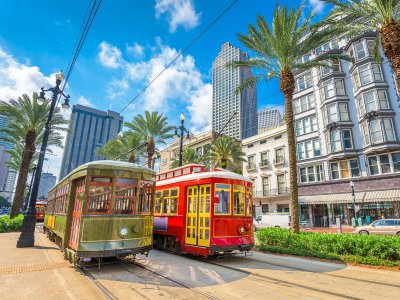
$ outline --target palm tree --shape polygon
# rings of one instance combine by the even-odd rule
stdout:
[[[11,99],[8,103],[4,101],[0,101],[0,114],[9,118],[11,121],[8,127],[0,130],[8,136],[1,138],[16,145],[23,145],[22,155],[17,148],[22,146],[16,146],[15,155],[21,155],[18,179],[10,217],[13,218],[18,215],[23,203],[23,198],[28,175],[32,160],[36,151],[36,147],[42,142],[45,125],[50,108],[50,103],[43,104],[39,104],[37,100],[37,94],[33,93],[32,101],[26,94],[16,100]],[[62,147],[62,137],[59,131],[66,131],[65,125],[68,123],[59,112],[59,108],[56,108],[52,120],[49,141],[48,145],[53,145],[58,147]],[[19,158],[15,157],[14,160],[18,161]]]
[[[234,170],[236,166],[242,162],[246,161],[244,158],[245,154],[242,151],[240,142],[230,137],[226,136],[220,136],[215,140],[210,149],[209,158],[212,162],[214,167],[221,167],[225,169],[229,169]]]
[[[247,87],[256,85],[258,81],[269,80],[275,77],[279,77],[280,89],[284,96],[285,106],[285,119],[287,126],[290,180],[290,205],[292,230],[297,233],[299,229],[299,214],[296,157],[296,151],[292,102],[295,85],[294,73],[307,70],[317,66],[330,67],[328,60],[337,59],[350,59],[346,56],[335,54],[327,54],[323,56],[319,56],[310,61],[302,62],[300,58],[311,53],[313,49],[331,40],[337,30],[330,27],[323,29],[315,24],[310,24],[316,12],[311,13],[307,18],[303,19],[304,1],[299,9],[288,10],[286,6],[282,7],[276,6],[271,27],[262,16],[258,16],[256,20],[257,28],[250,24],[248,24],[248,35],[238,34],[239,40],[249,49],[256,53],[258,57],[245,61],[235,61],[232,65],[252,68],[256,75],[245,80],[238,90],[239,93]]]
[[[335,5],[325,21],[328,26],[334,26],[342,31],[342,33],[350,36],[354,36],[366,31],[374,30],[379,34],[375,40],[374,55],[376,61],[380,63],[379,45],[381,45],[384,53],[390,62],[396,75],[397,88],[400,92],[400,0],[323,0],[324,2]]]
[[[129,161],[127,162],[135,162],[138,156],[142,154],[143,150],[139,147],[142,143],[142,138],[138,133],[134,132],[124,132],[123,134],[118,136],[117,139],[107,142],[103,147],[96,150],[97,154],[106,158],[114,160],[117,159],[124,159]]]
[[[155,148],[157,144],[161,144],[166,145],[166,140],[173,137],[172,131],[175,127],[168,125],[167,118],[162,113],[145,111],[145,116],[140,114],[135,116],[132,122],[125,122],[124,125],[132,131],[137,133],[141,136],[143,141],[147,143],[147,163],[149,168],[151,168],[152,158],[155,153]]]
[[[197,164],[200,157],[198,155],[195,149],[194,149],[190,147],[187,147],[183,149],[182,156],[182,165],[193,164]],[[179,166],[179,160],[174,159],[171,164],[171,168],[175,168]]]

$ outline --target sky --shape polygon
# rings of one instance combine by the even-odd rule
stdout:
[[[142,113],[146,110],[163,112],[171,125],[178,125],[180,111],[186,114],[185,124],[194,134],[211,129],[211,108],[212,100],[211,67],[223,44],[227,42],[246,51],[237,38],[237,33],[246,34],[248,24],[254,24],[257,16],[262,15],[270,23],[276,2],[272,0],[240,0],[224,15],[139,97],[123,111],[125,106],[183,49],[227,7],[234,1],[228,0],[103,0],[74,68],[65,91],[71,95],[70,104],[82,104],[100,109],[121,112],[125,121],[131,121],[134,115]],[[59,1],[2,0],[0,14],[0,94],[0,100],[6,100],[37,91],[43,86],[48,88],[55,85],[54,74],[61,69],[66,71],[88,4],[94,0],[81,0]],[[258,85],[258,109],[283,104],[277,80]],[[54,149],[54,155],[47,157],[43,170],[58,175],[62,157],[62,149]],[[305,0],[305,14],[317,9],[317,18],[327,11],[320,0]],[[298,8],[302,0],[279,0],[280,4]],[[64,116],[69,119],[70,111],[65,111]]]

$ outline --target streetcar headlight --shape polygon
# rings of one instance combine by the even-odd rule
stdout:
[[[128,235],[128,228],[124,226],[123,226],[119,228],[119,232],[118,232],[120,237],[124,238],[125,237]]]
[[[245,230],[243,226],[240,226],[238,229],[239,233],[242,234],[246,231]]]

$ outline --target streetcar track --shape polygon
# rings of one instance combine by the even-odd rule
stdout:
[[[101,291],[106,298],[110,300],[118,300],[118,297],[113,293],[106,287],[100,282],[88,271],[83,268],[84,267],[77,266],[77,269],[93,283],[97,289]]]

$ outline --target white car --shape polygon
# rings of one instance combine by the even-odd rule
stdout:
[[[254,231],[255,231],[262,228],[274,227],[285,228],[289,229],[290,227],[290,215],[286,213],[270,213],[272,214],[267,214],[258,216],[255,220],[253,220]]]

